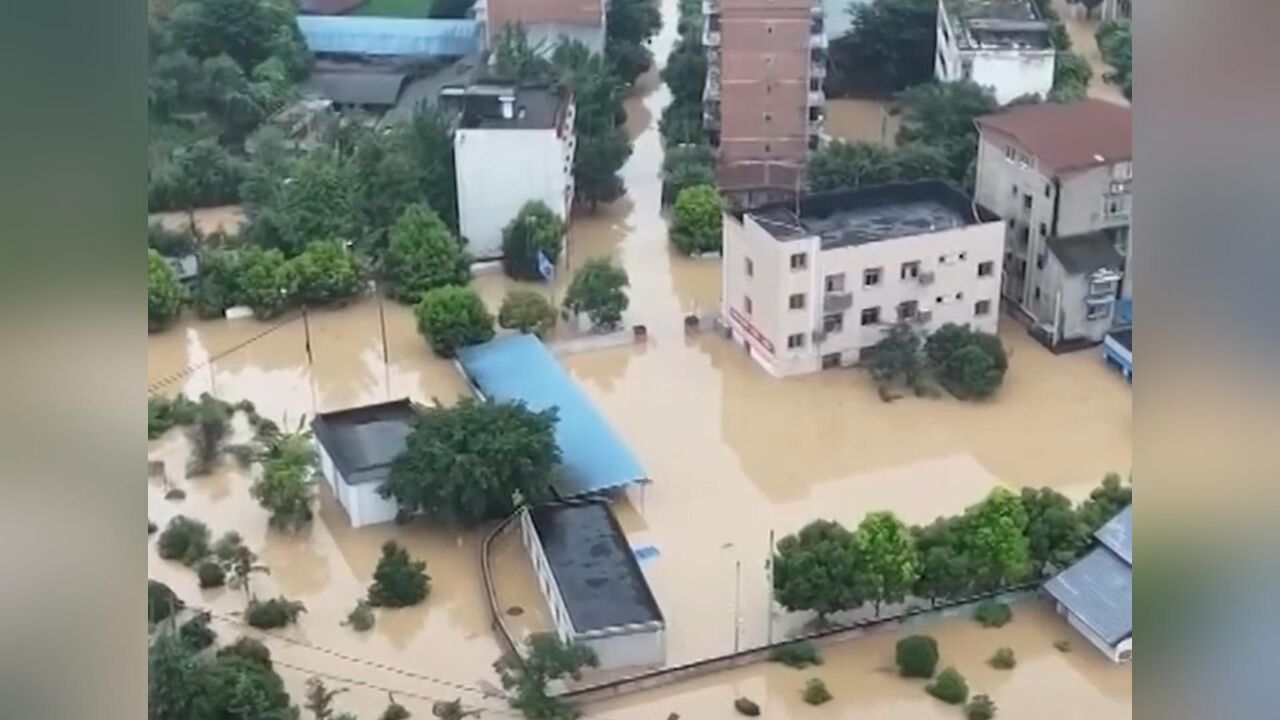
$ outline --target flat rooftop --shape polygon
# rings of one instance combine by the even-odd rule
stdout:
[[[381,483],[388,478],[393,460],[405,449],[417,412],[408,398],[318,414],[312,422],[315,438],[324,448],[348,485]]]
[[[662,623],[663,618],[646,580],[618,522],[606,503],[602,502],[548,504],[530,508],[531,519],[574,628],[580,633],[652,622]]]
[[[979,222],[970,199],[960,191],[940,181],[925,181],[916,183],[894,184],[802,196],[798,204],[786,202],[773,203],[744,211],[777,240],[782,241],[818,236],[823,250],[954,229]]]
[[[560,90],[546,86],[520,87],[498,84],[477,84],[467,87],[450,86],[441,90],[441,97],[453,100],[461,109],[460,127],[472,129],[553,129],[559,124],[562,113],[567,106],[567,96]],[[503,102],[511,104],[511,118],[503,117]]]
[[[1051,48],[1048,24],[1039,14],[1030,0],[944,0],[947,13],[959,31],[957,40],[960,47],[995,47],[1045,49]]]

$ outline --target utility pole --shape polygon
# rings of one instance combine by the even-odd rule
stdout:
[[[735,560],[735,588],[734,611],[734,653],[737,654],[740,650],[741,615],[739,606],[741,586],[741,560]]]

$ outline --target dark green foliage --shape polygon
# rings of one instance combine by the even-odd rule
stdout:
[[[357,602],[355,608],[347,615],[347,624],[358,632],[364,632],[370,630],[374,626],[376,619],[371,606],[367,600],[362,599]]]
[[[595,328],[602,329],[613,329],[620,323],[623,311],[629,306],[629,299],[624,290],[630,284],[626,271],[612,264],[608,258],[597,257],[586,261],[576,272],[564,298],[563,305],[569,312],[586,314]]]
[[[502,328],[516,329],[524,333],[531,332],[541,336],[547,332],[555,325],[556,313],[549,301],[542,294],[527,290],[512,290],[504,299],[498,314],[498,323]]]
[[[469,715],[479,717],[481,713],[480,711],[469,711],[463,708],[461,699],[456,699],[451,701],[435,701],[432,706],[432,714],[441,720],[462,720]]]
[[[218,656],[204,671],[204,694],[212,717],[221,720],[295,720],[295,716],[282,680],[271,668],[256,660],[236,654],[224,654]]]
[[[703,144],[682,144],[668,148],[663,160],[664,202],[668,202],[675,198],[686,188],[701,185],[715,186],[714,161],[714,153],[710,146]]]
[[[210,531],[204,523],[179,514],[171,519],[159,536],[157,545],[158,553],[161,558],[178,561],[189,566],[193,566],[209,554]]]
[[[1000,647],[995,652],[992,657],[988,660],[988,664],[993,667],[999,669],[1013,669],[1016,665],[1016,658],[1012,648],[1006,647]]]
[[[217,652],[217,657],[235,656],[256,663],[269,670],[273,668],[270,651],[262,642],[249,637],[242,636],[232,643],[221,648]]]
[[[216,639],[216,634],[209,626],[211,619],[210,614],[206,611],[198,614],[179,627],[179,636],[182,642],[193,651],[200,651],[212,645]]]
[[[973,617],[985,628],[1000,628],[1012,620],[1012,610],[1008,604],[993,600],[984,600],[977,605]]]
[[[522,404],[494,403],[463,400],[453,407],[427,407],[417,419],[405,451],[394,462],[389,480],[378,490],[383,497],[394,497],[403,512],[423,511],[430,519],[468,525],[508,515],[520,505],[541,502],[550,498],[549,476],[561,456],[553,434],[557,417],[554,409],[534,413]]]
[[[936,639],[926,635],[912,635],[899,640],[895,647],[895,662],[902,677],[929,678],[933,676],[939,657]]]
[[[933,77],[936,37],[936,4],[930,0],[873,0],[872,2],[851,4],[852,19],[849,33],[831,42],[830,54],[833,71],[828,86],[832,94],[863,93],[889,93],[930,81]]]
[[[547,687],[549,682],[567,677],[580,680],[582,668],[599,666],[597,656],[591,648],[581,645],[565,643],[553,633],[537,633],[529,636],[524,660],[513,654],[506,655],[493,664],[504,688],[511,693],[510,705],[519,710],[530,720],[570,720],[578,715],[577,710],[565,701],[548,694]]]
[[[453,357],[458,348],[490,341],[494,336],[494,319],[485,307],[483,300],[472,290],[463,287],[446,286],[433,289],[425,293],[415,311],[419,330],[436,354],[442,357]]]
[[[229,405],[205,393],[200,398],[195,408],[194,417],[188,431],[191,444],[191,454],[189,472],[194,475],[210,472],[220,456],[223,442],[230,431],[231,411]]]
[[[908,323],[900,322],[889,328],[882,339],[864,351],[861,362],[868,370],[874,379],[883,389],[899,383],[912,388],[922,384],[924,375],[924,366],[920,335]]]
[[[195,253],[198,248],[194,237],[188,229],[180,230],[171,230],[167,228],[160,222],[151,222],[148,227],[147,237],[148,241],[148,248],[154,250],[166,258],[178,258]]]
[[[154,580],[148,580],[148,622],[153,625],[170,617],[185,606],[182,600],[164,583]]]
[[[593,210],[602,202],[607,203],[620,198],[625,192],[625,186],[618,173],[633,151],[622,127],[614,127],[597,135],[580,135],[577,140],[574,168],[575,192],[579,199],[588,203]]]
[[[471,279],[470,260],[462,246],[438,215],[426,205],[419,203],[406,208],[389,233],[389,243],[384,262],[384,274],[389,283],[389,294],[394,298],[408,304],[419,304],[429,291],[448,286],[464,286]]]
[[[365,285],[360,265],[354,255],[338,240],[310,242],[302,254],[290,261],[296,278],[298,298],[304,302],[322,304],[346,299],[358,295]]]
[[[512,278],[527,280],[543,280],[539,270],[539,254],[544,255],[554,266],[562,249],[566,223],[542,201],[531,201],[526,203],[502,232],[503,262],[504,271]]]
[[[379,717],[378,720],[407,720],[411,717],[411,713],[403,706],[398,704],[394,699],[390,699],[387,707]]]
[[[201,667],[194,658],[194,653],[175,633],[164,633],[148,646],[148,720],[190,720],[198,717],[202,707]]]
[[[618,40],[606,40],[605,55],[621,80],[628,85],[633,85],[638,77],[649,70],[653,65],[653,57],[651,51],[645,46]]]
[[[936,148],[947,161],[946,179],[957,185],[971,186],[968,171],[976,156],[977,134],[974,118],[994,112],[998,106],[991,91],[970,81],[943,83],[935,82],[911,87],[898,95],[903,111],[903,121],[897,137],[898,145],[917,143]]]
[[[217,563],[212,561],[205,561],[200,564],[197,569],[197,573],[199,584],[202,589],[208,589],[221,587],[225,584],[226,578],[225,570]]]
[[[312,676],[307,681],[307,690],[303,707],[317,720],[336,720],[335,712],[333,708],[333,701],[335,697],[346,691],[346,687],[333,690],[328,689],[322,679],[317,676]]]
[[[297,278],[292,265],[287,262],[283,253],[276,249],[263,250],[257,247],[248,247],[240,251],[239,259],[240,287],[241,293],[237,303],[249,306],[258,319],[269,319],[275,317],[287,307],[297,291]]]
[[[673,96],[673,102],[680,102],[701,104],[706,79],[707,67],[706,54],[700,42],[700,34],[684,36],[678,41],[660,75],[662,80],[668,85]]]
[[[555,70],[553,66],[542,54],[542,47],[531,44],[526,30],[523,25],[517,22],[508,24],[499,31],[492,54],[494,71],[498,77],[522,83],[545,83],[553,77]]]
[[[195,208],[236,203],[240,198],[239,187],[244,175],[243,163],[228,152],[214,139],[205,139],[167,147],[161,146],[153,149],[148,174],[148,210],[152,212],[171,210],[191,210]]]
[[[938,674],[937,678],[925,688],[928,693],[945,702],[953,705],[962,703],[967,699],[969,690],[967,683],[963,676],[954,667],[947,667]]]
[[[418,604],[425,599],[429,591],[430,577],[425,573],[426,561],[412,559],[405,548],[392,541],[388,541],[382,547],[382,554],[373,574],[373,581],[368,590],[368,601],[372,606],[393,607],[404,607]]]
[[[148,249],[148,331],[153,332],[163,329],[175,319],[180,311],[182,300],[182,292],[175,272],[157,251]]]
[[[807,641],[798,641],[775,648],[771,653],[769,659],[795,669],[803,669],[812,665],[821,665],[823,661],[816,646]]]
[[[951,323],[947,323],[931,334],[925,343],[925,352],[939,382],[956,397],[962,399],[979,399],[991,396],[1002,382],[1008,367],[1007,355],[998,337]]]
[[[1051,488],[1040,489],[1024,488],[1021,492],[1022,503],[1028,514],[1027,532],[1030,556],[1034,569],[1044,572],[1048,566],[1058,569],[1064,568],[1076,560],[1088,545],[1089,535],[1088,530],[1069,499]]]
[[[878,144],[863,142],[848,142],[837,140],[826,145],[811,155],[806,176],[811,191],[817,192],[845,188],[854,188],[866,185],[875,185],[890,182],[894,177],[893,150]]]
[[[1053,47],[1060,51],[1071,50],[1072,44],[1070,37],[1056,10],[1053,6],[1051,0],[1032,0],[1038,15],[1050,24],[1050,39]]]
[[[245,620],[250,626],[261,629],[271,629],[280,628],[295,622],[300,614],[306,612],[305,605],[298,601],[291,601],[283,597],[279,597],[263,601],[254,598],[250,600],[244,613]]]
[[[965,714],[966,720],[992,720],[996,714],[996,706],[989,696],[984,694],[979,694],[974,696],[965,707]]]
[[[812,678],[806,682],[802,695],[803,699],[807,704],[814,705],[821,705],[833,699],[833,697],[822,680],[818,678]]]
[[[739,714],[750,717],[760,716],[761,710],[758,704],[746,697],[740,697],[734,700],[734,708]]]
[[[311,508],[315,455],[308,433],[274,435],[265,445],[262,476],[250,487],[250,494],[270,515],[269,524],[276,529],[296,531],[311,521],[313,514]]]
[[[1096,40],[1103,60],[1113,68],[1113,72],[1107,74],[1104,79],[1121,87],[1126,98],[1132,99],[1132,37],[1131,22],[1126,19],[1108,20],[1101,24],[1096,32]]]
[[[671,242],[685,255],[719,252],[722,244],[722,227],[723,211],[720,196],[713,185],[700,185],[682,189],[676,199],[671,230]]]
[[[920,573],[915,584],[914,593],[917,597],[927,598],[933,603],[940,599],[957,598],[969,590],[970,578],[968,558],[963,553],[958,535],[960,523],[958,518],[940,518],[928,526],[912,528],[921,561]]]
[[[1003,487],[996,487],[979,503],[966,509],[957,531],[957,537],[962,553],[968,557],[972,580],[978,590],[998,588],[1025,579],[1030,569],[1029,544],[1026,536],[1027,514],[1018,495]]]
[[[1116,473],[1107,473],[1099,487],[1092,491],[1089,498],[1080,505],[1079,516],[1090,536],[1132,502],[1132,486],[1124,481]]]
[[[664,109],[659,119],[659,131],[664,143],[667,147],[685,144],[696,144],[704,141],[703,110],[701,104],[674,102]]]
[[[773,561],[773,584],[774,596],[780,604],[790,610],[814,610],[822,618],[828,614],[858,607],[866,600],[866,591],[860,576],[856,544],[853,534],[836,522],[817,520],[808,524],[796,534],[784,537],[778,544]]]
[[[246,232],[263,247],[278,249],[287,257],[297,256],[310,242],[324,239],[357,237],[356,200],[351,175],[339,153],[324,146],[301,152],[285,152],[269,143],[279,142],[278,136],[266,135],[259,142],[242,191],[244,208],[250,225]]]
[[[661,14],[656,0],[608,0],[607,6],[608,28],[607,26],[608,39],[624,42],[635,45],[642,45],[650,40],[662,25]]]
[[[470,10],[475,4],[476,0],[432,0],[430,7],[429,14],[430,18],[449,19],[463,19],[467,17]]]
[[[1055,60],[1053,85],[1048,98],[1055,102],[1067,102],[1086,99],[1089,83],[1092,77],[1093,71],[1087,60],[1073,52],[1067,51],[1058,51]]]

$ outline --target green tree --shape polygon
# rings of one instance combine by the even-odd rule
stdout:
[[[897,136],[898,145],[918,143],[935,147],[947,158],[947,178],[958,185],[966,183],[968,170],[976,157],[977,133],[974,121],[977,117],[995,112],[997,104],[991,91],[970,81],[954,82],[933,82],[909,88],[898,95],[903,111],[903,120]]]
[[[148,612],[148,626],[153,626],[171,617],[186,605],[170,587],[161,582],[149,579],[147,592]]]
[[[200,717],[205,708],[203,690],[201,680],[202,670],[195,659],[193,651],[174,632],[163,632],[148,647],[148,720],[189,720]]]
[[[1048,99],[1055,102],[1066,102],[1085,99],[1088,93],[1088,88],[1093,72],[1087,60],[1072,51],[1058,51],[1055,58],[1053,85],[1050,91]]]
[[[534,413],[521,403],[496,403],[465,400],[450,408],[426,408],[415,422],[404,452],[395,460],[388,480],[378,490],[383,497],[393,497],[403,512],[423,511],[429,518],[469,526],[488,519],[504,517],[522,505],[544,501],[551,497],[549,478],[561,455],[554,434],[557,415],[554,408]]]
[[[882,603],[901,602],[911,591],[919,575],[919,560],[913,536],[905,525],[890,512],[873,512],[866,516],[853,534],[859,558],[859,575],[868,597],[874,603],[875,615],[879,616]]]
[[[268,446],[261,476],[250,488],[250,494],[270,515],[269,524],[275,528],[285,530],[297,530],[310,522],[313,516],[311,506],[313,498],[315,454],[308,434],[299,433],[275,435]]]
[[[387,129],[358,129],[349,161],[352,183],[353,203],[360,227],[359,238],[370,255],[381,258],[387,249],[389,230],[410,206],[421,201],[424,195],[424,180],[410,148],[414,125],[397,124]]]
[[[899,640],[895,647],[895,660],[900,676],[907,677],[929,678],[933,676],[939,656],[936,640],[930,636],[924,635],[912,635]]]
[[[237,202],[240,198],[239,185],[245,175],[242,164],[232,156],[214,139],[204,139],[178,145],[152,162],[149,169],[148,198],[148,209],[152,211],[180,210],[187,211],[189,227],[196,228],[194,214],[196,208]]]
[[[914,527],[912,531],[920,559],[919,573],[913,589],[914,596],[929,599],[931,606],[935,606],[938,599],[950,599],[960,597],[969,590],[971,583],[969,563],[960,546],[958,536],[959,522],[957,518],[939,518],[928,526]]]
[[[722,243],[722,208],[720,196],[713,185],[701,185],[683,189],[677,197],[671,231],[671,240],[678,250],[687,255],[720,251]]]
[[[351,238],[356,236],[358,217],[351,173],[340,155],[332,149],[323,147],[300,153],[288,153],[271,146],[280,140],[271,134],[267,134],[251,165],[242,188],[244,210],[249,221],[248,234],[264,247],[278,249],[288,257],[296,256],[312,241],[334,238]]]
[[[965,716],[966,720],[992,720],[996,714],[996,705],[987,694],[978,694],[973,696],[965,707]]]
[[[334,720],[335,714],[333,703],[335,697],[346,691],[346,687],[333,690],[329,690],[322,679],[318,676],[312,676],[307,681],[306,700],[303,707],[317,720]]]
[[[941,384],[958,399],[972,399],[989,397],[998,389],[1008,368],[1007,356],[1002,344],[997,336],[972,330],[966,327],[949,323],[936,330],[925,342],[925,352]]]
[[[556,313],[548,300],[537,292],[526,290],[513,290],[506,295],[498,313],[498,323],[502,328],[516,329],[523,333],[533,333],[541,337],[555,325]]]
[[[673,102],[692,103],[701,106],[707,70],[706,55],[699,36],[685,36],[678,41],[660,75],[672,92]]]
[[[191,446],[191,456],[188,469],[191,474],[200,475],[208,473],[221,456],[223,442],[230,431],[231,413],[230,407],[205,392],[194,407],[188,434]]]
[[[949,704],[955,705],[963,703],[968,697],[969,690],[966,680],[954,667],[947,667],[939,673],[934,682],[928,685],[926,689],[929,694]]]
[[[664,183],[663,196],[665,201],[678,197],[680,192],[686,188],[701,185],[715,185],[714,162],[714,152],[707,144],[682,144],[668,148],[663,161],[663,175]]]
[[[297,292],[300,299],[309,303],[328,303],[358,295],[364,286],[359,261],[336,239],[309,243],[304,252],[290,261],[297,284]]]
[[[923,380],[924,366],[920,336],[911,326],[904,322],[899,322],[889,328],[882,339],[866,350],[864,363],[882,391],[898,381],[911,388],[919,387]]]
[[[1120,87],[1126,98],[1132,99],[1132,43],[1131,22],[1126,19],[1117,19],[1104,22],[1099,26],[1095,36],[1103,60],[1114,69],[1106,75],[1104,79]]]
[[[562,41],[552,54],[552,61],[562,82],[573,91],[575,102],[575,132],[580,136],[598,136],[624,124],[626,115],[623,105],[626,85],[609,62],[597,53],[593,53],[579,41]]]
[[[894,154],[890,149],[874,143],[837,140],[827,144],[811,155],[807,171],[809,188],[813,193],[846,188],[855,188],[865,185],[875,185],[889,182],[895,177]]]
[[[664,109],[659,120],[659,132],[665,146],[669,147],[686,144],[695,144],[705,141],[702,106],[698,104],[682,102],[673,102]]]
[[[244,590],[248,595],[253,596],[250,585],[254,573],[271,574],[267,566],[257,563],[258,556],[245,545],[237,545],[228,555],[225,563],[229,569],[231,577],[228,583],[231,588]]]
[[[930,0],[874,0],[866,3],[850,3],[851,24],[848,34],[832,41],[830,54],[835,70],[833,76],[835,92],[894,92],[929,81],[933,78],[936,37],[936,4]]]
[[[172,268],[164,258],[153,249],[148,249],[148,330],[153,332],[163,329],[176,318],[180,310],[182,301],[181,290],[177,277]]]
[[[650,50],[645,46],[625,41],[613,39],[606,39],[605,54],[621,80],[628,85],[633,85],[640,75],[648,71],[653,65],[653,56]]]
[[[640,45],[648,42],[663,24],[657,0],[608,0],[607,13],[609,19],[607,31],[609,39]]]
[[[282,680],[269,665],[265,665],[261,661],[238,654],[218,654],[210,666],[205,669],[202,680],[203,690],[208,702],[209,717],[221,720],[295,720],[295,715]]]
[[[493,50],[494,70],[499,77],[519,82],[530,83],[546,82],[554,76],[553,66],[543,55],[541,46],[531,44],[526,30],[520,22],[508,22],[500,31]]]
[[[868,593],[861,572],[856,539],[846,528],[833,521],[817,520],[808,524],[796,534],[784,537],[778,544],[773,559],[773,588],[776,601],[789,610],[814,610],[821,619],[832,613],[857,608],[865,602]]]
[[[1118,474],[1108,473],[1104,478],[1100,486],[1091,492],[1090,497],[1081,504],[1079,515],[1087,531],[1090,536],[1132,502],[1132,487],[1124,482]]]
[[[250,626],[260,629],[277,629],[296,622],[298,616],[307,610],[301,601],[291,601],[284,597],[277,597],[265,601],[261,601],[255,598],[250,599],[244,613],[245,620]]]
[[[486,308],[482,299],[474,291],[464,287],[446,286],[430,290],[422,298],[415,311],[420,332],[439,357],[453,357],[459,348],[486,342],[494,337],[493,318]]]
[[[910,182],[948,178],[948,163],[946,155],[937,147],[916,142],[898,146],[892,153],[893,179],[898,182]]]
[[[568,288],[563,305],[572,313],[586,313],[595,328],[614,329],[621,320],[622,314],[629,305],[629,300],[624,290],[629,284],[627,273],[621,268],[614,266],[608,258],[593,258],[586,261],[576,273]]]
[[[417,605],[425,599],[430,589],[430,578],[425,571],[427,562],[413,559],[405,548],[392,541],[388,541],[382,545],[381,554],[373,575],[373,581],[368,590],[368,600],[371,605],[385,607],[401,607]]]
[[[258,319],[268,319],[276,316],[287,307],[297,292],[298,280],[295,269],[278,249],[263,249],[251,246],[240,251],[239,262],[239,277],[240,293],[237,301],[251,308]]]
[[[631,154],[632,149],[622,128],[614,127],[597,135],[579,135],[574,164],[575,191],[578,198],[588,203],[594,211],[601,202],[609,203],[619,198],[626,192],[625,186],[618,173]]]
[[[502,231],[503,263],[504,270],[512,278],[527,280],[538,280],[543,279],[539,269],[539,255],[543,255],[553,264],[557,261],[562,249],[565,226],[564,221],[543,202],[534,200],[525,203],[517,214]]]
[[[294,62],[305,51],[288,45],[301,45],[301,38],[295,24],[296,6],[291,3],[268,0],[180,0],[174,5],[169,21],[173,40],[197,59],[227,54],[246,72],[273,55]],[[289,68],[299,76],[305,67]]]
[[[1076,560],[1088,544],[1089,537],[1088,530],[1068,498],[1051,488],[1046,487],[1038,489],[1022,488],[1021,498],[1028,517],[1027,532],[1030,559],[1035,570],[1043,572],[1048,564],[1061,570]]]
[[[997,487],[992,490],[983,501],[967,509],[957,531],[957,538],[962,550],[969,560],[974,583],[980,589],[995,589],[1025,579],[1030,568],[1030,550],[1026,533],[1028,518],[1020,497],[1004,487]]]
[[[419,203],[407,207],[390,231],[390,242],[385,258],[383,271],[390,285],[389,293],[393,298],[409,304],[419,304],[430,291],[448,286],[463,286],[471,280],[470,260],[462,246],[435,212],[426,205]]]
[[[581,678],[581,670],[586,667],[597,667],[599,663],[595,652],[587,646],[564,642],[554,633],[535,633],[528,638],[524,659],[513,653],[507,654],[493,664],[502,685],[510,693],[509,700],[511,706],[519,710],[530,720],[572,720],[580,715],[572,705],[548,693],[548,683],[568,677],[576,680]]]

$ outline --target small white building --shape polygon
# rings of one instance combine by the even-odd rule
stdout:
[[[573,165],[575,148],[574,105],[567,90],[548,87],[517,87],[509,85],[477,84],[466,87],[445,87],[441,92],[441,104],[456,106],[460,114],[454,142],[460,234],[468,241],[467,251],[478,260],[491,260],[502,256],[502,230],[528,201],[541,201],[562,218],[568,217],[574,195]]]
[[[832,192],[802,197],[798,202],[775,203],[726,217],[723,230],[722,315],[733,336],[771,375],[786,376],[857,363],[862,350],[879,342],[887,328],[900,321],[911,322],[926,334],[949,322],[993,334],[997,328],[1004,229],[999,220],[983,221],[967,196],[943,182],[930,181]]]
[[[311,422],[322,474],[338,502],[347,514],[352,526],[356,528],[394,520],[399,510],[394,498],[384,498],[376,491],[389,477],[393,460],[404,451],[417,412],[408,398],[320,414]]]
[[[1094,534],[1100,545],[1076,563],[1047,582],[1043,588],[1054,601],[1057,611],[1067,618],[1067,622],[1114,662],[1129,662],[1132,658],[1133,641],[1132,608],[1132,505],[1120,512]]]
[[[1055,58],[1049,23],[1041,17],[1030,0],[938,0],[935,77],[942,81],[969,80],[992,89],[998,102],[1004,104],[1020,96],[1034,93],[1045,99],[1053,86]]]
[[[665,664],[665,622],[637,560],[608,504],[600,500],[545,504],[524,510],[521,519],[522,537],[558,635],[565,641],[588,646],[597,654],[600,669],[659,666]]]

